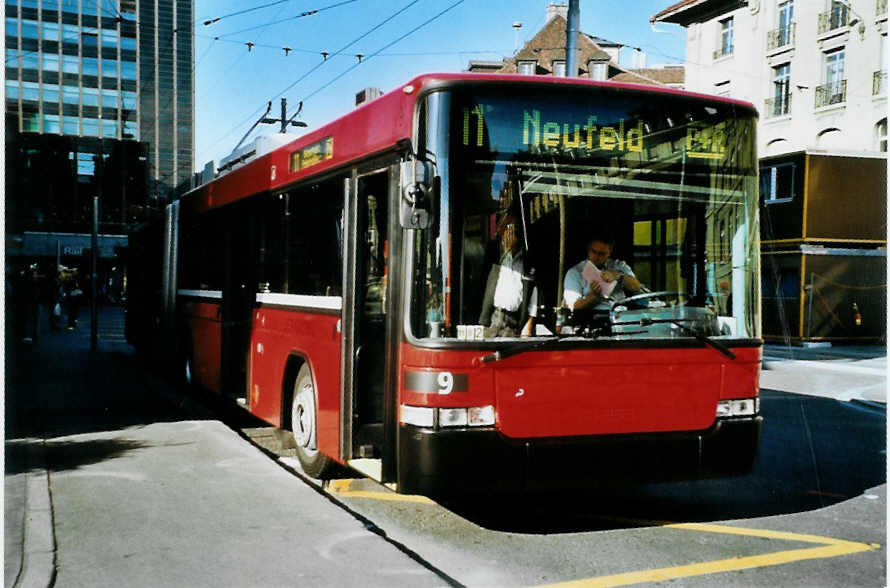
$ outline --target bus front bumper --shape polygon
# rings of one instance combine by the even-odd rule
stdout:
[[[400,424],[398,440],[399,464],[398,488],[401,493],[442,494],[482,491],[540,490],[581,487],[596,487],[607,482],[655,482],[744,475],[752,469],[757,454],[762,424],[762,417],[718,419],[712,427],[703,431],[649,434],[598,436],[577,438],[509,439],[494,429],[430,429]]]

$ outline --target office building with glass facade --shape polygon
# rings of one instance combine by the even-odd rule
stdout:
[[[124,233],[147,208],[156,208],[175,196],[177,186],[191,179],[194,153],[193,0],[5,0],[5,82],[7,158],[7,230],[82,231],[84,202],[97,192],[101,197],[103,232]],[[64,226],[67,219],[75,226]]]

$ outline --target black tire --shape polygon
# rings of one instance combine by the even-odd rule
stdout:
[[[336,463],[318,450],[317,441],[317,397],[311,371],[307,363],[300,368],[294,384],[291,405],[291,426],[296,447],[297,456],[305,473],[315,478],[322,479],[331,479],[336,469]]]

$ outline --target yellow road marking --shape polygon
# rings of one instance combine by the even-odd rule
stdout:
[[[353,479],[344,479],[342,480],[332,480],[328,485],[328,491],[340,497],[355,498],[364,498],[387,501],[419,503],[422,504],[437,504],[427,497],[415,495],[404,495],[393,492],[386,492],[359,490],[349,490]]]
[[[733,558],[589,578],[548,585],[538,588],[601,588],[651,582],[785,564],[800,561],[835,557],[879,549],[882,545],[875,543],[870,544],[814,535],[703,523],[678,523],[624,520],[636,524],[649,524],[673,529],[724,534],[818,544],[818,547],[788,550],[759,555]],[[380,500],[432,504],[437,504],[428,498],[414,495],[403,495],[392,492],[350,490],[352,479],[331,480],[327,487],[330,493],[343,497],[364,498]]]
[[[691,523],[665,524],[669,528],[702,532],[720,533],[762,538],[804,542],[821,544],[819,547],[789,550],[753,556],[741,557],[596,577],[548,585],[548,588],[592,588],[620,586],[645,582],[662,581],[679,578],[785,564],[799,561],[835,557],[881,548],[879,544],[869,544],[813,535],[710,524]]]

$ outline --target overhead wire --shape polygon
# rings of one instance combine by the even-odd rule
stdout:
[[[377,56],[381,53],[442,16],[466,0],[458,0],[432,17],[397,38],[380,49],[354,64],[326,83],[311,93],[302,98],[301,101],[305,101],[314,96],[331,85],[356,68],[360,65]]]
[[[241,122],[231,129],[225,134],[211,144],[214,144],[227,137],[244,124],[258,115],[266,106],[261,106],[252,112]],[[222,77],[240,61],[247,54],[243,51],[233,63],[223,70]],[[213,37],[212,47],[216,41],[223,41],[217,37]],[[196,151],[194,160],[199,161],[199,157]],[[278,12],[276,16],[280,15],[283,7]],[[195,34],[195,36],[204,36]]]
[[[395,12],[373,27],[352,40],[332,54],[339,54],[377,30],[419,2],[421,0],[413,0],[406,5]],[[327,63],[327,59],[321,61],[307,71],[293,82],[272,97],[272,100],[281,96],[298,84]],[[213,144],[223,140],[252,119],[265,108],[265,104],[250,113],[250,114],[228,130],[225,134],[216,139]]]
[[[380,53],[378,56],[382,57],[387,56],[425,56],[448,55],[473,54],[504,54],[504,50],[484,49],[464,49],[460,50],[433,51],[423,52],[402,52]],[[256,48],[317,55],[326,55],[330,57],[347,55],[353,58],[354,54],[344,53],[328,52],[321,49],[310,49],[295,47],[258,43],[251,42],[252,46]],[[209,39],[215,42],[225,43],[239,45],[246,45],[247,41],[221,38],[217,36],[196,34],[195,36],[202,38]]]
[[[209,18],[204,20],[203,25],[208,26],[224,19],[252,12],[273,6],[282,4],[295,0],[276,0],[276,1],[254,7],[244,9],[223,15],[223,16]]]
[[[295,16],[274,20],[264,24],[253,26],[227,33],[219,34],[218,37],[227,37],[250,31],[288,22],[305,17],[312,16],[320,12],[356,2],[359,0],[343,0],[343,1],[316,9],[305,11]]]

